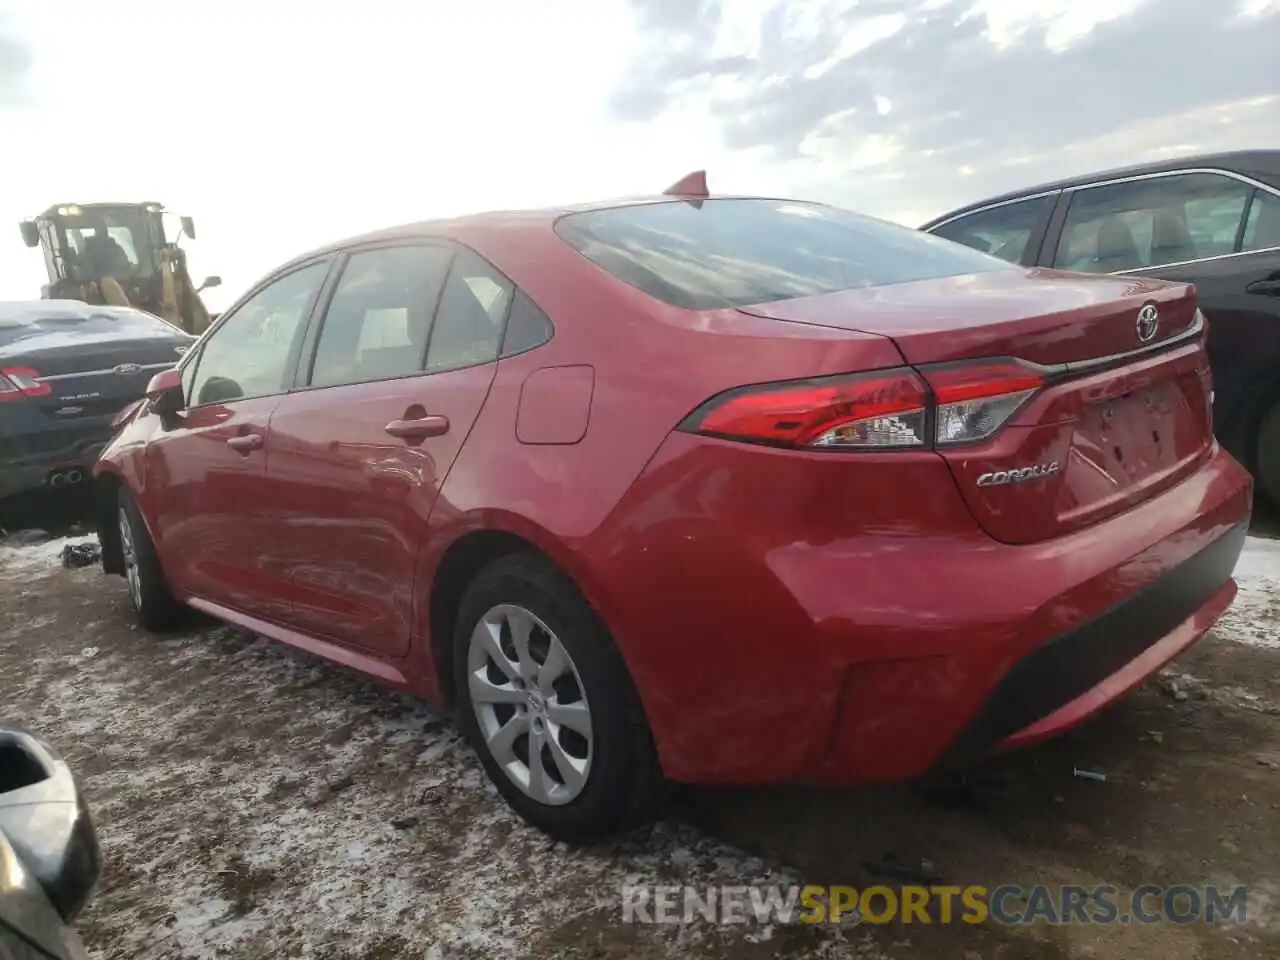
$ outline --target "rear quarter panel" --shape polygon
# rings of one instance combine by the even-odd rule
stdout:
[[[658,447],[684,417],[710,396],[742,384],[900,365],[901,356],[889,341],[881,337],[752,317],[733,310],[695,313],[665,306],[605,273],[542,227],[495,236],[460,237],[501,268],[552,318],[556,331],[550,343],[500,362],[487,402],[445,482],[429,523],[431,532],[419,570],[419,631],[427,635],[425,605],[432,577],[447,547],[471,529],[503,529],[532,541],[571,574],[597,610],[617,631],[618,556],[639,540],[621,537],[607,522]],[[520,443],[517,433],[522,388],[531,375],[546,368],[589,365],[594,373],[587,431],[573,443]],[[656,516],[629,521],[641,525],[663,519]],[[625,653],[629,638],[616,636]]]

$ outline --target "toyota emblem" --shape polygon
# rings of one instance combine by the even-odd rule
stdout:
[[[122,363],[112,368],[112,373],[116,375],[129,375],[139,373],[143,367],[136,363]]]
[[[1147,343],[1154,339],[1158,331],[1159,325],[1159,311],[1155,303],[1147,303],[1138,312],[1136,324],[1136,332],[1139,342]]]

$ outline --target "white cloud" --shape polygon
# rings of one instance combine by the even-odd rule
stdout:
[[[1033,3],[1025,0],[976,0],[965,17],[985,17],[988,37],[997,48],[1007,47],[1027,30],[1036,27],[1045,29],[1045,46],[1052,51],[1061,51],[1087,35],[1099,25],[1132,13],[1151,0],[1037,0]]]

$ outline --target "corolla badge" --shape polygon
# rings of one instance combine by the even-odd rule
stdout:
[[[141,365],[134,363],[122,363],[112,368],[112,373],[116,375],[129,375],[139,373],[142,369]]]
[[[1046,478],[1058,474],[1060,470],[1060,464],[1056,460],[1052,462],[1025,467],[984,473],[978,477],[976,483],[977,487],[986,487],[1027,482]]]
[[[1147,303],[1139,310],[1136,321],[1136,332],[1139,342],[1148,343],[1156,336],[1159,326],[1159,311],[1156,303]]]

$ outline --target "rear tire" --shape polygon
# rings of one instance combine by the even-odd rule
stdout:
[[[140,625],[147,631],[160,632],[170,629],[179,624],[185,610],[184,606],[174,598],[167,584],[152,540],[134,500],[126,490],[120,489],[117,496],[116,520],[118,525],[125,578],[131,602]]]
[[[1274,506],[1280,506],[1280,401],[1276,401],[1264,414],[1260,422],[1256,443],[1256,476],[1259,488]]]
[[[662,782],[652,738],[630,675],[605,625],[571,582],[540,556],[524,554],[501,558],[482,570],[463,595],[454,637],[454,675],[459,723],[497,789],[522,818],[555,839],[575,844],[591,843],[644,824],[656,815],[662,791]]]

